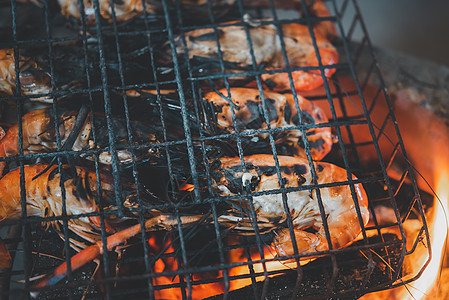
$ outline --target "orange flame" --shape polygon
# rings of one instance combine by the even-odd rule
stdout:
[[[436,193],[439,198],[435,197],[433,206],[434,210],[426,216],[429,231],[432,257],[426,268],[419,278],[409,284],[390,290],[382,291],[365,295],[361,299],[365,300],[390,299],[411,299],[415,300],[436,299],[438,290],[438,282],[442,259],[445,252],[445,246],[448,229],[447,210],[449,198],[449,164],[440,164],[448,166],[447,170],[443,169],[438,171],[435,177],[437,185]],[[419,272],[429,257],[427,246],[427,242],[423,241],[425,247],[417,248],[408,260],[411,270],[409,270],[410,278]],[[413,220],[406,220],[404,223],[404,229],[412,235],[412,232],[417,232],[422,226]],[[414,238],[407,238],[407,249],[410,249],[409,241],[413,244]]]
[[[174,255],[175,251],[171,243],[172,239],[168,237],[164,242],[161,237],[155,234],[148,240],[149,245],[154,249],[153,253],[160,253],[164,248],[168,248],[164,252],[164,257],[159,259],[154,263],[153,272],[156,274],[164,272],[177,271],[179,266],[175,256]],[[182,288],[162,288],[165,286],[171,286],[180,283],[179,276],[173,276],[169,277],[165,276],[158,276],[153,279],[153,284],[155,288],[154,295],[156,299],[182,299],[183,292]],[[224,282],[216,282],[218,283],[213,283],[192,285],[191,290],[191,299],[202,299],[223,293],[224,289]],[[193,282],[210,278],[218,278],[222,277],[222,272],[210,274],[192,274],[191,278]],[[187,288],[184,289],[187,293]]]
[[[429,295],[433,288],[437,286],[438,277],[441,266],[442,259],[444,254],[448,229],[447,211],[449,196],[449,170],[444,170],[442,174],[438,178],[438,183],[436,193],[439,199],[435,198],[434,206],[435,210],[432,217],[429,221],[430,226],[429,230],[430,230],[432,258],[429,264],[419,279],[415,281],[412,285],[416,291],[411,292],[415,300],[426,299]]]
[[[254,274],[262,274],[254,278],[257,282],[267,279],[263,274],[264,271],[276,271],[288,269],[296,269],[297,265],[296,262],[291,262],[272,260],[275,256],[275,254],[272,249],[267,246],[263,248],[263,258],[270,261],[265,262],[265,269],[263,263],[255,263],[251,264]],[[230,251],[228,255],[228,263],[245,262],[249,261],[246,254],[246,250],[242,248],[237,248]],[[252,277],[235,280],[230,282],[230,291],[235,290],[252,284]],[[250,265],[244,265],[232,268],[228,271],[230,276],[241,275],[247,275],[251,274]],[[256,246],[249,249],[251,261],[260,261],[261,257],[260,253]],[[313,260],[312,258],[308,260],[301,260],[300,263],[301,266],[306,264]]]
[[[225,287],[223,271],[221,271],[191,274],[191,295],[187,295],[193,299],[202,299],[225,293]],[[157,260],[153,267],[153,272],[156,274],[164,272],[176,271],[179,265],[175,257],[173,256],[174,250],[170,239],[163,241],[159,235],[155,234],[148,239],[149,244],[152,248],[154,253],[160,253],[163,249],[167,247],[167,249],[164,253],[164,257]],[[154,290],[154,295],[156,299],[182,299],[182,292],[187,293],[187,288],[171,288],[164,288],[164,286],[168,287],[180,283],[179,276],[174,277],[158,276],[153,279]],[[245,278],[230,280],[229,285],[229,292],[252,284],[250,265],[243,265],[228,269],[228,277],[249,275]],[[249,262],[248,257],[244,248],[237,248],[226,251],[226,264],[242,262]],[[278,261],[265,262],[266,269],[270,271],[286,269],[293,266],[289,266]],[[257,261],[261,259],[261,255],[256,247],[249,249],[250,261]],[[255,263],[251,266],[253,272],[263,274],[264,268],[262,263]],[[263,255],[265,259],[270,259],[274,257],[271,249],[265,246]],[[209,283],[205,284],[195,284],[195,282],[203,281],[212,279],[220,282]],[[231,237],[227,239],[227,244],[236,244],[235,239]],[[261,281],[265,279],[265,275],[260,275],[255,278],[256,281]]]
[[[179,190],[182,191],[188,191],[190,192],[194,190],[194,185],[185,183],[179,187]]]

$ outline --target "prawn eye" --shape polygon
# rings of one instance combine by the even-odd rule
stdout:
[[[297,177],[298,185],[300,186],[306,182],[306,178],[302,175],[305,175],[307,172],[307,167],[304,165],[296,165],[293,167],[294,173],[295,173]]]
[[[286,104],[284,107],[284,118],[287,122],[291,122],[293,112],[292,111],[290,105]],[[296,125],[298,124],[293,124]]]
[[[302,164],[297,164],[299,165],[294,165],[293,167],[293,171],[296,175],[301,176],[307,173],[308,170],[306,165]]]
[[[246,187],[247,184],[249,184],[250,190],[253,191],[256,189],[260,182],[260,177],[254,174],[248,173],[244,173],[242,177],[242,181],[243,187]]]
[[[282,183],[284,186],[288,184],[288,179],[284,177],[282,177]]]
[[[304,184],[306,182],[306,178],[300,175],[298,175],[298,179],[297,182],[298,180],[298,185],[300,186]]]

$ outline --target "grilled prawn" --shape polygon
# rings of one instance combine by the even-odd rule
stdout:
[[[289,61],[288,64],[291,68],[300,67],[305,67],[309,66],[314,67],[319,66],[319,61],[313,45],[313,40],[307,26],[298,24],[286,24],[282,26],[286,53]],[[307,91],[317,88],[323,84],[323,79],[319,70],[302,71],[300,70],[291,72],[295,89],[299,91]],[[338,63],[338,53],[331,43],[315,29],[315,37],[318,48],[321,61],[323,65],[330,65]],[[276,73],[272,74],[263,74],[262,78],[270,89],[277,91],[290,90],[290,82],[288,73]],[[286,68],[287,64],[281,52],[282,51],[278,51],[268,66],[267,70],[273,70]],[[332,76],[336,70],[331,68],[326,68],[324,72],[326,77]]]
[[[247,69],[253,64],[252,57],[244,26],[231,23],[220,24],[216,34],[213,28],[203,28],[185,32],[186,50],[181,37],[177,38],[176,42],[177,46],[176,51],[178,55],[184,55],[188,50],[189,60],[199,60],[199,66],[208,60],[212,65],[206,65],[198,69],[202,71],[209,68],[218,66],[219,50],[217,43],[218,38],[221,55],[225,63],[226,71],[238,72]],[[264,67],[265,70],[277,71],[272,74],[263,74],[262,78],[269,89],[276,91],[282,91],[290,89],[289,73],[278,71],[287,67],[282,51],[281,43],[275,25],[258,25],[248,28],[249,33],[252,43],[252,48],[257,68]],[[283,40],[290,68],[307,67],[317,67],[319,63],[308,27],[300,24],[282,24]],[[321,85],[323,80],[319,70],[296,70],[291,72],[296,90],[301,91],[311,90]],[[315,34],[322,65],[331,65],[338,62],[338,53],[331,43],[316,29]],[[336,70],[332,68],[325,68],[325,77],[330,77]],[[229,78],[230,82],[243,80],[246,78],[238,77]]]
[[[40,165],[24,166],[24,174],[26,195],[26,207],[28,216],[52,217],[62,215],[62,201],[60,181],[64,181],[66,210],[67,215],[76,215],[81,214],[94,213],[99,211],[99,207],[96,203],[95,198],[97,195],[97,178],[96,173],[81,167],[76,167],[74,171],[67,167],[63,167],[63,176],[59,171],[58,166]],[[20,169],[16,169],[8,173],[0,179],[0,221],[12,219],[20,217],[21,209]],[[93,232],[100,229],[100,221],[98,216],[92,216],[90,217],[70,218],[68,222],[69,229],[84,239],[92,243],[98,241],[98,233]],[[103,195],[106,198],[106,191],[113,191],[112,180],[106,176],[101,176],[101,183]],[[59,230],[61,221],[49,221],[46,226],[52,226]],[[113,232],[112,228],[106,223],[107,230]]]
[[[68,227],[74,234],[83,239],[86,243],[70,238],[71,247],[81,252],[72,259],[72,271],[89,262],[103,251],[101,240],[101,228],[100,217],[94,213],[99,213],[101,204],[105,212],[116,208],[111,203],[114,196],[114,182],[111,176],[101,173],[99,179],[94,171],[81,167],[62,166],[61,174],[58,166],[39,164],[30,166],[24,166],[23,177],[19,168],[8,173],[0,179],[0,222],[20,218],[22,210],[21,178],[24,178],[25,194],[25,201],[27,216],[36,216],[44,218],[59,217],[63,215],[63,203],[61,183],[63,183],[65,194],[65,210]],[[133,226],[123,221],[132,221],[135,215],[128,213],[126,218],[118,218],[113,214],[104,214],[104,223],[108,238],[108,249],[124,242],[138,233],[142,227],[139,223]],[[177,220],[174,216],[157,214],[153,217],[148,219],[145,223],[149,230],[156,230],[163,229],[170,230],[177,225]],[[123,195],[126,200],[123,204],[125,208],[133,205],[130,199],[135,198],[135,187],[129,192],[125,191]],[[53,221],[44,221],[47,227],[51,226],[61,232],[62,219]],[[182,221],[193,223],[199,221],[203,216],[192,217],[181,217]],[[152,194],[145,193],[145,201],[155,200]],[[51,282],[44,281],[39,284],[53,284],[58,281],[53,276]],[[101,190],[101,195],[96,185],[100,182]],[[76,216],[86,214],[92,214],[92,216]]]
[[[51,92],[50,77],[47,73],[42,70],[32,58],[19,55],[19,72],[20,90],[22,95],[31,95],[48,94]],[[13,96],[16,88],[16,75],[14,51],[13,49],[0,49],[0,94],[3,94],[7,96]],[[44,102],[51,102],[51,97],[45,96],[35,98],[29,98],[32,100],[36,100]]]
[[[71,135],[70,147],[65,150],[72,150],[76,151],[103,148],[107,147],[109,142],[106,132],[106,121],[104,117],[95,115],[94,120],[94,125],[97,132],[96,146],[92,139],[92,129],[93,125],[90,117],[90,113],[81,117],[78,111],[66,111],[58,117],[58,128],[61,141],[61,145],[66,145]],[[22,117],[23,149],[25,154],[43,152],[53,151],[58,149],[56,137],[56,131],[54,128],[55,121],[52,112],[48,109],[40,109],[29,112]],[[0,140],[0,157],[11,157],[19,154],[19,129],[18,124],[14,124],[7,132],[5,137]],[[135,138],[148,143],[157,143],[156,137],[149,126],[136,122],[132,122],[132,131]],[[112,120],[117,143],[118,147],[129,144],[127,138],[127,131],[125,121],[117,118]],[[129,163],[132,159],[132,155],[127,149],[117,151],[118,159],[120,163]],[[99,162],[107,165],[111,163],[111,155],[106,149],[98,154]],[[158,151],[151,148],[143,151],[142,155],[156,155]],[[0,161],[0,175],[2,174],[6,164],[6,161]],[[84,155],[82,156],[88,159],[93,159],[91,157]],[[74,129],[77,123],[79,128]]]
[[[266,91],[264,94],[265,101],[263,102],[260,96],[259,90],[248,88],[230,88],[230,98],[227,97],[228,93],[226,89],[219,90],[218,92],[209,92],[203,98],[211,105],[214,116],[214,123],[219,130],[231,133],[238,132],[250,129],[267,129],[267,124],[265,120],[263,107],[265,104],[271,129],[300,125],[300,117],[292,94],[282,94]],[[330,127],[319,127],[306,130],[307,138],[309,142],[311,155],[314,160],[321,160],[331,150],[334,138],[332,136]],[[304,144],[301,131],[296,129],[282,131],[275,133],[274,137],[279,154],[306,157],[304,148]],[[298,95],[297,99],[301,113],[303,124],[312,125],[324,123],[328,121],[322,109],[316,106],[311,102]],[[261,148],[262,141],[254,141],[254,136],[251,134],[248,147],[249,151],[260,152],[264,152]],[[266,139],[269,133],[258,133],[257,136],[261,139]],[[233,123],[232,116],[233,110],[235,115],[235,129]],[[271,151],[271,147],[266,147],[265,151]]]
[[[253,204],[257,215],[257,223],[260,230],[276,230],[276,236],[273,242],[272,246],[280,256],[294,255],[293,246],[288,229],[279,229],[280,225],[286,220],[288,209],[284,207],[274,160],[271,155],[254,155],[244,157],[246,166],[242,166],[240,158],[220,158],[221,165],[213,176],[215,182],[214,187],[217,193],[223,196],[235,196],[249,191],[262,194],[252,197]],[[341,248],[351,243],[361,233],[361,225],[357,215],[355,200],[359,204],[363,225],[367,224],[369,217],[367,198],[366,194],[361,184],[354,185],[356,193],[355,199],[351,195],[350,187],[346,185],[324,188],[320,188],[320,192],[333,249]],[[331,249],[327,242],[319,207],[316,190],[306,189],[286,192],[288,208],[293,223],[296,242],[299,254],[310,253]],[[285,188],[295,188],[312,185],[312,177],[309,164],[306,160],[300,158],[284,156],[278,156],[279,166],[283,183]],[[220,216],[220,222],[243,232],[253,232],[249,207],[248,200],[235,200],[232,214]],[[318,162],[314,164],[317,174],[317,184],[323,184],[347,181],[347,174],[345,170],[329,163]],[[305,230],[311,228],[315,229],[315,233]]]
[[[142,0],[125,0],[123,1],[114,1],[114,8],[116,21],[120,22],[129,20],[137,16],[143,15],[145,10],[147,14],[159,13],[163,12],[162,4],[160,1],[150,0],[140,1]],[[81,11],[78,0],[58,0],[63,15],[68,18],[72,17],[78,20],[81,20]],[[195,11],[207,14],[207,0],[182,0],[183,9],[195,12]],[[89,0],[83,0],[84,10],[84,17],[88,25],[92,25],[95,24],[95,10],[93,2]],[[110,5],[110,0],[99,0],[99,11],[102,18],[108,22],[112,22],[113,18],[112,13],[112,9]],[[213,9],[217,12],[224,8],[228,8],[233,4],[235,0],[212,0],[211,2]],[[167,1],[169,5],[175,5],[176,1]]]
[[[280,256],[292,255],[294,252],[288,229],[281,229],[288,215],[283,205],[282,196],[279,191],[280,187],[272,155],[255,155],[244,157],[246,167],[241,166],[240,158],[220,158],[218,167],[214,162],[212,174],[213,181],[212,188],[218,195],[232,197],[249,191],[259,194],[252,197],[257,219],[256,221],[260,231],[276,230],[276,237],[273,242],[272,246]],[[287,200],[289,212],[293,220],[295,238],[299,254],[312,253],[329,249],[325,235],[316,192],[306,188],[303,190],[287,192]],[[351,243],[360,232],[361,228],[354,202],[348,185],[320,189],[321,198],[323,203],[333,249],[344,247]],[[169,230],[191,224],[200,224],[211,218],[210,215],[182,215],[177,217],[169,213],[151,211],[151,217],[146,220],[143,226],[137,224],[111,235],[107,239],[106,248],[110,251],[142,231]],[[232,228],[240,234],[254,234],[249,209],[248,200],[231,200],[223,201],[224,210],[218,218],[220,224]],[[297,157],[278,156],[283,183],[286,188],[300,188],[311,184],[311,173],[308,161]],[[346,171],[329,163],[315,163],[319,184],[347,181]],[[71,258],[71,270],[75,270],[99,256],[103,250],[103,242],[97,241],[94,245],[90,246]],[[44,279],[35,286],[39,288],[56,283],[67,274],[67,263],[63,263]],[[363,226],[368,220],[367,197],[361,184],[355,184],[356,200],[359,205]],[[312,234],[310,228],[314,228],[316,232]]]

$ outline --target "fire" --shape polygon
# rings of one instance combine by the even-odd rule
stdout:
[[[200,273],[190,274],[192,283],[191,288],[191,299],[202,299],[225,293],[224,275],[222,270],[214,272]],[[179,266],[178,262],[174,256],[175,251],[171,243],[172,239],[170,238],[163,240],[162,236],[155,233],[147,240],[155,255],[164,251],[164,257],[159,259],[154,263],[153,268],[154,274],[159,274],[163,272],[174,272],[178,270]],[[229,292],[252,284],[251,273],[250,267],[255,274],[262,274],[254,279],[257,281],[261,281],[267,278],[263,275],[264,269],[263,264],[259,262],[248,265],[239,266],[228,269],[228,277],[240,276],[248,278],[230,279],[229,286]],[[153,279],[154,293],[155,299],[182,299],[182,288],[166,288],[180,283],[179,276],[158,276]],[[248,259],[246,249],[241,247],[226,251],[226,264],[229,264],[252,261],[261,261],[261,256],[256,246],[248,249],[250,259]],[[275,260],[265,263],[266,270],[269,271],[283,270],[296,267],[295,263],[288,264]],[[266,246],[263,251],[264,258],[270,260],[275,256],[272,249]],[[225,241],[228,246],[237,244],[237,238],[230,236]],[[198,281],[216,280],[220,282],[194,284]],[[187,289],[185,286],[184,291],[187,295]],[[309,262],[307,261],[301,262],[301,264]]]
[[[175,250],[172,244],[172,238],[170,237],[164,240],[162,236],[155,233],[147,240],[152,249],[154,254],[159,254],[163,251],[164,257],[159,259],[154,263],[153,272],[157,274],[165,272],[178,271],[179,265],[174,254]],[[179,276],[158,276],[153,278],[153,284],[155,289],[154,293],[155,299],[183,299],[182,295],[183,293],[181,288],[162,288],[165,286],[171,286],[180,283]],[[191,299],[203,299],[215,295],[223,293],[224,289],[224,285],[221,281],[217,283],[202,284],[196,285],[192,285],[192,292]],[[192,280],[196,281],[204,279],[211,274],[206,274],[203,279],[199,274],[192,274]],[[222,275],[219,271],[219,274],[213,274],[220,277]],[[187,293],[187,288],[185,288],[185,289]]]
[[[435,298],[430,295],[435,295],[442,259],[445,249],[448,222],[446,216],[449,198],[449,168],[436,177],[437,186],[436,193],[439,199],[435,198],[433,209],[427,216],[432,255],[430,262],[419,278],[409,284],[390,290],[369,294],[361,298],[365,300],[382,299],[409,299],[420,300]],[[229,264],[245,262],[246,264],[228,269],[227,274],[230,278],[228,292],[253,284],[253,280],[261,281],[266,279],[264,272],[298,268],[295,263],[288,263],[275,260],[275,254],[269,246],[264,246],[262,255],[256,247],[248,249],[237,247],[226,252],[225,263]],[[190,274],[191,294],[187,296],[195,299],[202,299],[225,293],[224,271]],[[148,241],[155,255],[164,250],[164,255],[153,264],[153,274],[159,274],[165,272],[176,272],[180,265],[175,256],[175,250],[171,244],[171,239],[164,240],[155,234]],[[153,279],[156,299],[182,299],[183,294],[188,295],[187,287],[169,287],[180,283],[179,276],[158,276]],[[410,268],[408,277],[401,279],[405,280],[416,275],[429,258],[427,241],[423,241],[407,259]],[[411,235],[407,239],[407,249],[410,250],[415,239],[411,237],[418,232],[421,227],[420,221],[413,219],[404,221],[404,229]],[[231,236],[224,241],[227,246],[238,244],[237,238]],[[191,191],[194,187],[190,184],[184,184],[179,189]],[[269,262],[262,263],[258,262],[263,258]],[[301,261],[302,266],[310,261]],[[219,281],[210,283],[199,283],[208,281]],[[241,278],[235,279],[236,275]],[[259,275],[254,277],[254,273]]]
[[[426,215],[430,238],[431,252],[431,259],[425,270],[418,279],[405,286],[401,286],[397,288],[369,294],[362,297],[363,300],[392,299],[402,300],[403,299],[424,300],[437,298],[439,277],[442,260],[446,250],[445,248],[448,229],[447,209],[449,200],[449,163],[448,168],[435,177],[436,187],[436,195],[432,211]],[[410,275],[404,279],[412,278],[419,272],[429,258],[427,242],[423,240],[421,247],[417,247],[408,259],[406,259],[411,270],[409,270]],[[415,220],[407,220],[403,223],[407,238],[407,249],[411,249],[414,240],[413,235],[421,228],[421,224]]]
[[[264,264],[267,271],[276,271],[288,269],[293,269],[297,268],[296,262],[283,262],[276,260],[272,260],[276,256],[272,249],[267,246],[263,248],[263,259],[270,260]],[[231,263],[236,262],[248,261],[245,249],[241,248],[230,250],[228,257],[228,261]],[[244,265],[237,267],[231,268],[229,272],[229,276],[240,275],[247,275],[251,274],[250,265]],[[252,284],[252,279],[249,277],[243,279],[235,280],[230,282],[230,290],[235,290]],[[251,265],[255,274],[262,274],[254,278],[257,281],[261,281],[266,279],[263,273],[265,269],[263,264],[259,262]],[[261,256],[259,250],[255,247],[250,249],[250,253],[251,261],[261,261]],[[300,265],[304,265],[314,259],[300,261]]]
[[[186,184],[181,185],[179,188],[180,191],[186,191],[190,192],[194,190],[194,185],[185,183]]]
[[[415,299],[426,299],[432,289],[436,287],[438,282],[441,265],[445,249],[447,235],[448,229],[447,210],[449,198],[449,170],[445,170],[439,178],[436,193],[439,199],[435,198],[434,206],[435,210],[433,216],[429,221],[430,227],[430,232],[432,251],[432,258],[429,264],[419,279],[415,281],[412,285],[415,291],[410,291]]]

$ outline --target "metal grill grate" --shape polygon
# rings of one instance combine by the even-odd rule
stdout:
[[[161,0],[155,13],[146,13],[124,22],[116,21],[120,17],[113,8],[109,21],[90,23],[81,13],[81,20],[67,26],[54,2],[42,1],[42,8],[12,0],[10,6],[11,30],[4,33],[2,48],[14,48],[16,87],[14,95],[2,98],[5,122],[18,122],[18,155],[0,158],[8,163],[7,170],[20,169],[20,219],[2,221],[2,225],[10,225],[12,229],[2,235],[14,258],[14,267],[1,272],[2,296],[14,298],[19,294],[38,290],[42,299],[79,298],[84,294],[88,298],[156,297],[202,298],[201,287],[217,288],[218,297],[357,297],[369,292],[407,284],[419,275],[407,273],[407,263],[418,247],[430,247],[422,200],[408,162],[389,98],[373,53],[371,67],[363,73],[356,69],[362,52],[373,51],[356,1],[325,1],[332,14],[328,17],[313,16],[304,0],[285,10],[285,1],[270,0],[259,7],[252,1],[238,0],[226,9],[209,0],[202,5],[201,13],[192,13],[191,7],[181,1]],[[281,195],[286,215],[285,225],[293,238],[293,218],[287,208],[288,192],[307,190],[316,192],[322,220],[327,219],[321,195],[323,188],[349,186],[362,230],[360,240],[345,248],[327,250],[309,264],[300,265],[305,258],[316,257],[316,253],[298,254],[298,245],[293,241],[295,254],[282,259],[267,251],[275,233],[260,232],[253,198],[263,195]],[[66,186],[60,181],[62,214],[53,216],[27,216],[25,165],[54,162],[59,174],[72,174],[67,165],[78,165],[87,155],[96,158],[89,166],[96,174],[97,211],[67,214]],[[310,185],[296,188],[285,187],[275,138],[282,132],[299,130],[305,138],[309,129],[331,127],[338,140],[324,160],[345,168],[346,181],[319,184],[308,138],[303,140],[312,179]],[[210,158],[218,151],[235,154],[246,165],[249,139],[266,133],[265,151],[273,156],[280,189],[255,193],[248,189],[238,196],[219,196],[213,188],[214,168]],[[263,75],[288,72],[288,83],[297,108],[299,95],[292,78],[293,71],[317,72],[324,80],[322,88],[304,94],[315,104],[324,108],[330,117],[328,123],[308,124],[299,113],[299,125],[282,128],[271,128]],[[53,130],[58,150],[30,154],[23,136],[28,133],[21,116],[38,106],[29,100],[47,96],[54,102],[47,106],[51,116],[61,115],[67,108],[83,110],[88,109],[94,147],[75,151],[59,130]],[[236,79],[243,77],[253,79],[264,104],[261,114],[267,127],[236,132],[205,132],[208,110],[202,99],[205,87],[215,91],[225,88],[229,96]],[[76,239],[69,222],[98,216],[101,231],[96,231],[101,249],[99,271],[93,262],[75,271],[71,244]],[[128,219],[121,227],[140,225],[141,229],[155,210],[171,216],[172,231],[143,230],[130,240],[119,256],[107,249],[108,223],[115,216]],[[291,66],[284,42],[282,25],[293,23],[307,25],[319,66]],[[273,25],[281,46],[281,55],[287,67],[274,70],[258,63],[250,31],[255,24]],[[244,29],[249,47],[250,67],[238,68],[224,60],[219,38],[221,28],[232,25]],[[51,93],[22,96],[21,87],[19,53],[35,58],[50,75]],[[212,40],[217,44],[218,54],[214,60],[189,59],[186,32],[205,28],[213,28]],[[220,224],[224,204],[236,198],[245,203],[253,234],[243,236]],[[336,25],[338,36],[333,42],[341,56],[338,63],[328,65],[322,61],[313,26],[331,21]],[[36,276],[49,273],[62,262],[68,263],[67,276],[57,285],[35,289]],[[100,179],[105,170],[98,158],[105,152],[110,152],[111,199],[106,207],[101,197],[104,186]],[[356,187],[361,182],[368,195],[372,223],[364,227]],[[154,124],[152,132],[158,134],[158,141],[144,140],[134,131],[136,121]],[[395,216],[393,222],[385,223],[376,207],[389,207]],[[411,235],[403,226],[412,218],[419,223],[418,234]],[[379,83],[373,98],[366,93],[374,76]],[[135,197],[131,208],[123,206],[130,187]],[[59,229],[44,230],[40,223],[59,221]],[[93,0],[96,21],[101,19],[99,0]],[[351,41],[355,30],[363,32],[363,39],[358,43]],[[130,162],[125,165],[119,160],[124,151],[131,153]],[[183,192],[178,189],[183,183],[194,185],[193,192]],[[192,224],[187,224],[187,214],[204,216]],[[236,110],[232,110],[232,128],[238,128]],[[155,155],[142,161],[141,154],[148,149]],[[60,128],[62,122],[55,116],[50,127]],[[329,225],[323,221],[326,240],[330,241]],[[338,70],[328,81],[326,70]],[[159,59],[168,54],[171,65]],[[343,18],[352,20],[348,28],[342,22]],[[272,269],[275,262],[284,269]],[[80,0],[81,11],[88,10]],[[390,178],[391,172],[397,175],[396,180]],[[352,82],[350,90],[344,83]],[[139,94],[138,101],[131,93]]]

